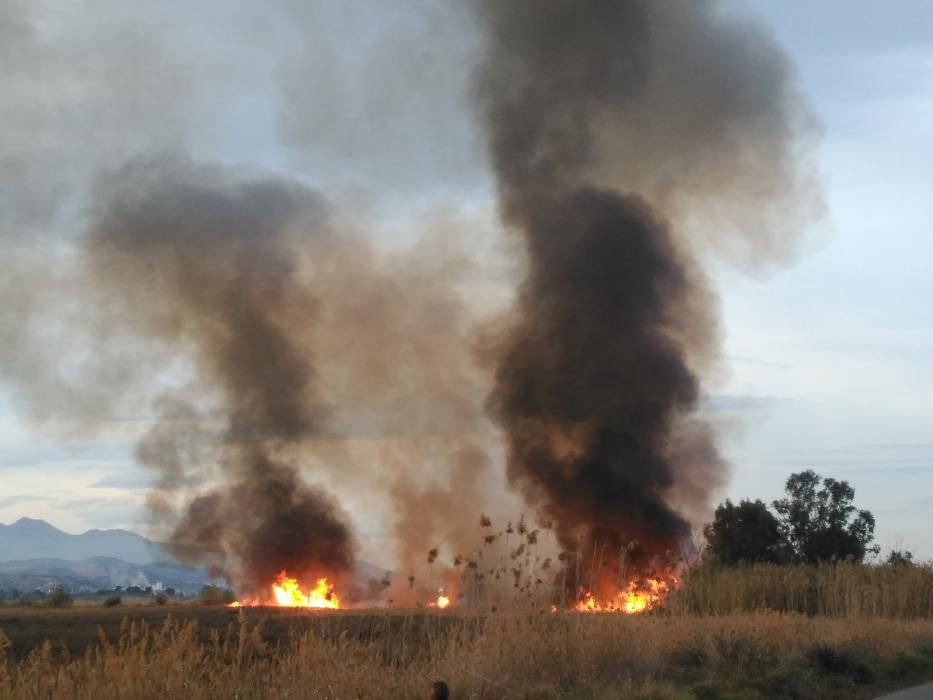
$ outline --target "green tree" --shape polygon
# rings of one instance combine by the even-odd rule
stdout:
[[[727,565],[736,565],[742,563],[780,563],[787,559],[787,546],[781,531],[779,522],[762,501],[741,500],[738,506],[727,500],[716,509],[713,522],[706,527],[705,535],[712,554],[718,562]]]
[[[855,490],[845,481],[822,477],[811,470],[790,475],[784,488],[788,498],[776,500],[773,505],[779,516],[782,535],[787,540],[796,561],[810,563],[850,557],[861,561],[867,553],[879,551],[877,547],[870,546],[874,536],[875,519],[868,510],[857,510],[853,503]]]
[[[892,550],[889,554],[887,562],[890,565],[907,567],[912,565],[914,557],[913,553],[908,550]]]

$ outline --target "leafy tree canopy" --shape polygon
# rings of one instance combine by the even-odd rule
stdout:
[[[857,510],[853,503],[855,490],[845,481],[822,477],[811,470],[790,475],[785,486],[786,498],[774,501],[774,507],[779,517],[781,532],[796,561],[811,563],[849,557],[861,561],[867,553],[879,551],[870,544],[874,537],[875,519],[868,510]]]
[[[786,544],[781,532],[779,521],[762,501],[743,500],[736,506],[729,499],[716,509],[713,522],[704,531],[712,554],[718,562],[727,565],[734,565],[742,563],[780,563],[786,560],[788,555]]]

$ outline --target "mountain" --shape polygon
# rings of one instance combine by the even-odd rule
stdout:
[[[180,593],[195,594],[205,583],[217,583],[207,576],[203,570],[175,564],[163,564],[153,563],[142,565],[134,564],[109,557],[93,557],[74,561],[55,558],[43,558],[18,561],[0,562],[0,590],[17,590],[22,591],[47,590],[54,586],[62,586],[74,593],[83,593],[128,586],[173,588]]]
[[[33,559],[57,559],[74,561],[100,557],[108,557],[139,565],[155,562],[173,562],[173,558],[161,545],[137,534],[121,529],[105,530],[94,529],[78,535],[63,532],[43,520],[23,518],[9,525],[0,524],[0,562]]]
[[[116,586],[154,586],[158,584],[193,593],[210,580],[201,568],[179,565],[160,544],[132,532],[117,529],[89,531],[78,535],[66,533],[42,520],[22,518],[9,525],[0,524],[0,589],[44,590],[54,585],[62,585],[75,592],[95,591]],[[359,581],[381,578],[387,571],[364,561],[357,561],[353,567]]]

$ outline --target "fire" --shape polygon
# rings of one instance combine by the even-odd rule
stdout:
[[[296,579],[288,576],[287,571],[282,570],[271,588],[272,596],[265,604],[256,599],[231,602],[230,607],[269,605],[283,607],[297,607],[327,609],[339,609],[341,605],[339,598],[334,592],[334,586],[328,582],[327,577],[318,579],[315,587],[304,593]]]
[[[340,601],[334,593],[332,585],[324,578],[318,579],[316,586],[306,594],[303,593],[296,579],[288,577],[284,571],[279,574],[279,580],[272,588],[275,599],[277,605],[283,607],[300,607],[340,609]]]
[[[572,609],[579,612],[623,612],[629,614],[639,613],[656,607],[662,604],[672,585],[677,586],[677,579],[672,577],[670,581],[659,578],[652,578],[630,582],[625,589],[616,593],[614,597],[604,601],[600,601],[589,591],[581,591],[580,599]]]
[[[450,606],[451,600],[449,596],[445,594],[444,590],[440,589],[437,599],[427,604],[427,607],[432,608],[446,609]]]

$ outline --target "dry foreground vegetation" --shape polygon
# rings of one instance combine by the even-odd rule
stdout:
[[[933,677],[933,570],[930,566],[841,564],[817,567],[758,566],[738,569],[701,567],[692,571],[662,609],[643,614],[551,613],[544,602],[454,608],[444,611],[297,611],[262,608],[240,609],[201,606],[77,607],[60,609],[7,607],[0,610],[0,696],[7,698],[427,698],[432,680],[447,680],[453,698],[869,698],[878,691]]]

